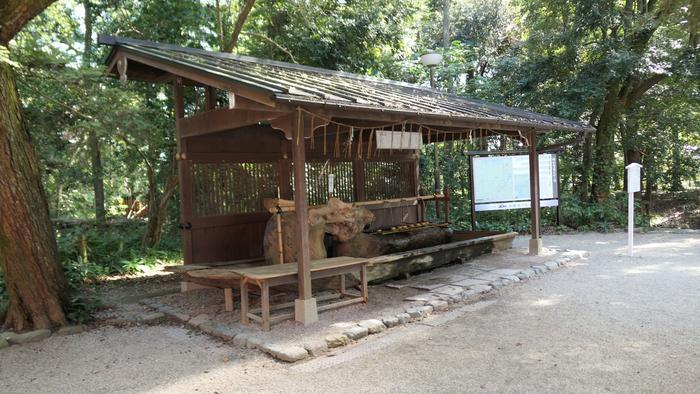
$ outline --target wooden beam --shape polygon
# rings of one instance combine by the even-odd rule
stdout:
[[[124,55],[130,60],[158,69],[210,86],[227,91],[231,91],[238,95],[267,106],[273,107],[276,105],[270,93],[246,88],[221,78],[214,77],[205,73],[192,70],[188,68],[171,64],[121,48],[119,48],[115,58]]]
[[[530,182],[531,216],[531,233],[532,237],[529,244],[529,253],[532,255],[540,255],[542,246],[540,232],[540,204],[539,181],[539,166],[538,153],[536,148],[537,138],[537,132],[531,131],[528,138],[529,146],[529,160]]]
[[[178,119],[178,131],[181,138],[186,138],[196,136],[204,135],[256,124],[263,121],[269,121],[284,115],[278,112],[259,110],[244,110],[224,108],[220,108],[200,113],[186,118]]]

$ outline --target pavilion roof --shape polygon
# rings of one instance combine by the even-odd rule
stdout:
[[[117,37],[101,36],[100,43],[113,46],[112,51],[106,62],[111,62],[117,49],[139,55],[170,66],[184,69],[256,91],[270,97],[273,101],[312,107],[317,106],[405,114],[412,116],[425,116],[447,118],[457,121],[471,121],[515,128],[527,128],[541,130],[556,130],[586,132],[595,131],[592,127],[583,123],[465,97],[414,84],[337,71],[251,57]]]

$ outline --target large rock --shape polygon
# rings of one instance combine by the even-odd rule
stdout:
[[[325,341],[328,347],[329,348],[333,348],[345,346],[349,343],[349,339],[346,335],[340,334],[332,334],[325,337]]]
[[[388,328],[391,328],[396,326],[399,325],[399,319],[396,317],[386,317],[382,319],[383,324]]]
[[[51,335],[51,331],[47,329],[41,329],[37,330],[28,332],[16,335],[9,338],[8,341],[13,344],[21,344],[35,342],[40,341],[47,338]]]
[[[449,306],[447,301],[440,300],[433,300],[428,302],[428,305],[432,306],[435,311],[442,311],[447,310]]]
[[[325,340],[311,340],[304,343],[304,347],[309,354],[313,356],[319,356],[323,354],[328,350],[329,346]]]
[[[358,340],[365,337],[369,334],[369,331],[367,327],[358,326],[354,326],[347,329],[343,332],[343,334],[352,340]]]
[[[386,327],[382,321],[375,319],[369,319],[367,320],[359,321],[358,326],[367,328],[369,334],[374,334],[382,332],[386,329]]]

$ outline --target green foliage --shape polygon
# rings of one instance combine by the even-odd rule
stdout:
[[[58,239],[59,250],[69,280],[76,282],[93,280],[116,274],[133,274],[138,273],[149,267],[166,264],[171,264],[181,260],[181,248],[178,234],[166,233],[158,247],[151,249],[142,249],[141,240],[145,224],[137,221],[126,221],[118,224],[111,224],[105,227],[88,224],[59,230]]]

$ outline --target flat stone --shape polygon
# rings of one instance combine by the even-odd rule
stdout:
[[[551,270],[554,270],[559,268],[559,266],[556,261],[548,261],[547,263],[546,261],[544,265]]]
[[[412,307],[406,309],[406,314],[410,316],[408,317],[411,319],[416,319],[422,317],[421,312],[418,308],[420,307]]]
[[[499,280],[495,280],[489,283],[489,285],[495,289],[498,289],[506,286],[509,282],[507,280],[501,279],[497,279]]]
[[[183,322],[186,322],[190,320],[191,316],[185,313],[179,312],[174,312],[170,315],[177,319]]]
[[[382,332],[386,329],[386,326],[380,320],[376,319],[367,319],[369,320],[364,320],[359,322],[358,325],[361,327],[365,327],[368,329],[368,333],[370,334],[374,334]]]
[[[234,339],[239,333],[240,335],[240,330],[233,328],[229,326],[219,325],[211,323],[209,324],[205,323],[199,327],[203,331],[222,340],[226,341],[230,341]]]
[[[0,349],[2,349],[10,346],[9,342],[4,338],[2,337],[0,337]]]
[[[433,307],[434,312],[435,311],[442,311],[447,310],[449,306],[447,301],[440,300],[433,300],[428,302],[428,305]]]
[[[251,335],[251,334],[246,333],[242,333],[237,335],[233,338],[233,344],[238,347],[245,348],[248,340]]]
[[[40,341],[47,338],[51,335],[51,331],[47,329],[39,329],[41,330],[36,330],[28,332],[22,334],[18,334],[8,339],[8,342],[15,344],[21,344],[35,342]]]
[[[137,319],[136,320],[143,323],[151,323],[161,319],[165,317],[165,314],[161,312],[147,312],[149,313],[145,313],[137,315]]]
[[[399,321],[400,320],[396,317],[386,317],[382,319],[383,324],[388,328],[391,328],[396,326],[400,324]]]
[[[498,275],[489,273],[485,273],[472,278],[474,279],[478,279],[489,282],[501,279],[501,275]]]
[[[538,274],[542,274],[548,271],[549,269],[547,266],[543,265],[534,265],[530,267],[535,270]]]
[[[448,286],[444,286],[434,289],[433,292],[449,296],[454,296],[459,295],[463,292],[464,288],[459,286],[451,285],[446,285]]]
[[[253,335],[248,337],[246,343],[245,347],[249,349],[257,349],[261,347],[264,343],[263,339],[259,337]]]
[[[468,277],[477,276],[486,272],[484,270],[477,268],[470,267],[468,268],[463,268],[456,271],[460,275],[466,276]]]
[[[520,269],[496,269],[488,272],[490,273],[503,276],[515,276],[523,270]]]
[[[311,340],[304,343],[304,347],[309,354],[313,356],[319,356],[323,354],[328,351],[329,346],[325,340]]]
[[[468,287],[476,285],[484,285],[489,283],[491,281],[478,279],[469,278],[471,279],[467,279],[457,282],[456,281],[453,285],[464,287]]]
[[[5,332],[0,333],[0,338],[5,339],[3,340],[9,341],[10,339],[10,338],[14,337],[19,334],[9,331],[7,331]]]
[[[304,359],[308,357],[308,351],[302,347],[290,345],[268,344],[263,344],[258,348],[262,351],[269,354],[273,357],[280,360],[291,363],[299,361]]]
[[[66,326],[59,329],[56,333],[56,335],[62,336],[71,335],[77,334],[86,331],[86,327],[83,325],[73,325],[71,326]]]
[[[367,327],[357,326],[346,329],[343,333],[343,334],[352,340],[358,340],[365,337],[369,334],[369,331]]]
[[[201,314],[196,316],[189,320],[189,324],[193,325],[198,327],[198,326],[202,324],[202,323],[209,322],[210,320],[209,316],[206,314]]]
[[[345,346],[349,343],[349,339],[346,335],[340,334],[333,334],[325,336],[325,340],[326,344],[328,348],[335,348]]]
[[[517,276],[513,275],[505,275],[501,278],[504,280],[506,280],[512,282],[519,282],[520,280]]]
[[[410,321],[411,317],[408,313],[401,313],[396,315],[396,318],[401,325],[408,323]]]
[[[417,295],[411,296],[404,298],[405,301],[419,301],[426,302],[436,297],[433,293],[422,293]]]

